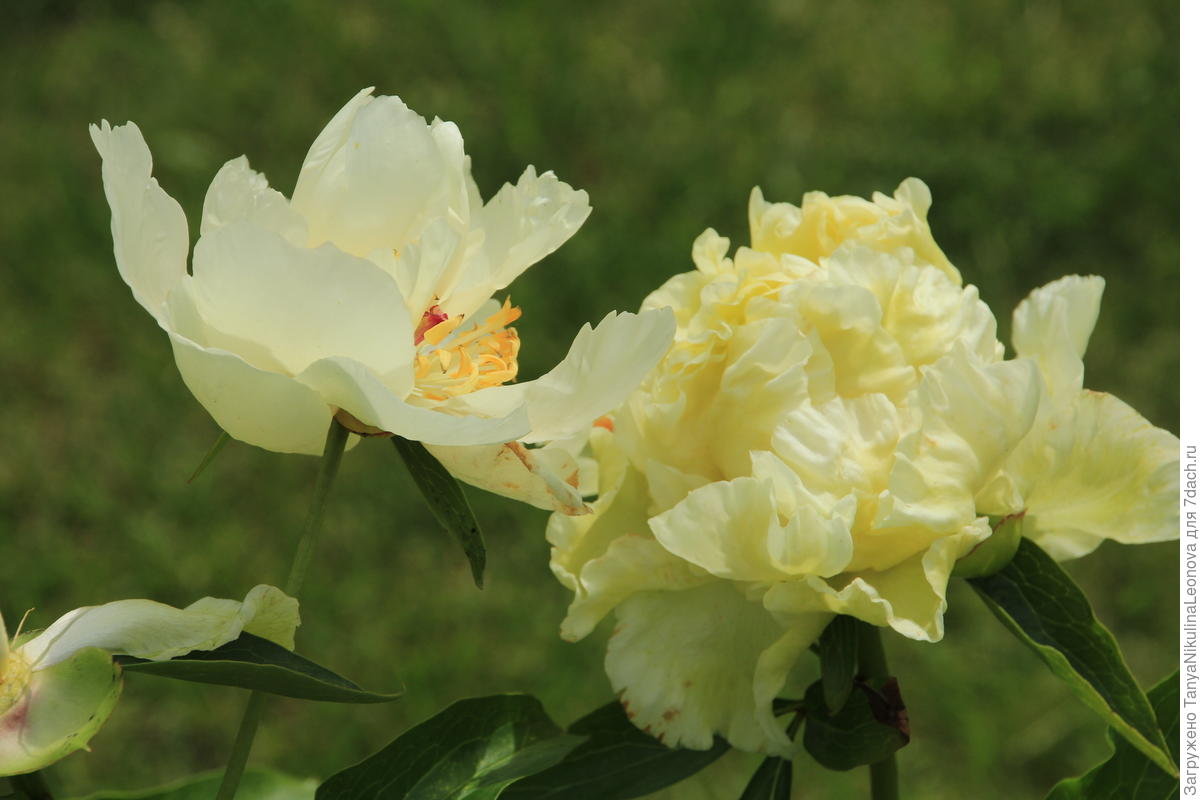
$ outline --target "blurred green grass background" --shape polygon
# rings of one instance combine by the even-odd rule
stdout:
[[[194,485],[185,482],[218,431],[178,378],[165,337],[130,297],[113,264],[106,206],[87,122],[137,120],[154,151],[156,176],[196,223],[207,184],[221,163],[242,153],[286,194],[311,139],[341,103],[366,84],[460,125],[485,197],[531,162],[590,192],[595,211],[578,236],[511,287],[522,318],[522,375],[532,378],[557,362],[580,323],[629,307],[672,274],[689,268],[690,241],[708,225],[744,244],[747,193],[760,184],[769,199],[798,201],[806,189],[869,195],[916,174],[933,188],[932,228],[946,252],[995,310],[1005,339],[1012,306],[1031,289],[1068,272],[1103,274],[1109,289],[1087,361],[1089,387],[1119,394],[1156,424],[1178,432],[1178,6],[1165,0],[1076,4],[1047,0],[770,2],[574,3],[65,2],[6,4],[0,17],[0,404],[0,606],[12,623],[31,605],[37,626],[76,606],[141,595],[181,605],[206,594],[239,598],[253,583],[283,581],[317,463],[233,444]],[[436,527],[387,444],[367,441],[345,459],[304,603],[300,650],[372,689],[408,688],[405,699],[384,708],[273,702],[252,759],[300,774],[329,775],[460,696],[512,690],[535,691],[562,723],[610,699],[602,669],[603,631],[574,646],[556,637],[568,597],[545,569],[544,514],[471,491],[490,544],[489,586],[477,592],[457,550]],[[927,645],[887,638],[909,704],[915,740],[900,756],[905,797],[1040,797],[1060,777],[1081,772],[1105,752],[1103,727],[959,585],[952,593],[944,643]],[[69,757],[55,772],[71,791],[147,785],[223,763],[244,702],[240,692],[130,676],[123,701],[88,753]],[[1177,654],[1174,546],[1105,547],[1072,567],[1147,686],[1170,670]],[[806,798],[864,797],[865,775],[832,775],[805,761],[796,772]]]

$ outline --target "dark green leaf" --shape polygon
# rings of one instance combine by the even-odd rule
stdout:
[[[826,628],[819,639],[819,653],[821,673],[821,679],[826,707],[833,713],[840,710],[851,692],[857,668],[857,658],[858,634],[854,618],[839,614]]]
[[[1022,641],[1026,644],[1088,705],[1098,712],[1110,726],[1171,775],[1178,773],[1149,701],[1131,674],[1112,634],[1097,621],[1085,596],[1067,573],[1048,555],[1029,539],[1023,539],[1011,563],[994,575],[969,580],[993,612]]]
[[[792,784],[792,760],[780,757],[769,757],[764,760],[751,778],[739,800],[790,800]]]
[[[459,701],[423,723],[411,728],[378,753],[330,778],[318,789],[317,800],[494,800],[503,788],[519,778],[553,766],[582,741],[582,737],[565,735],[546,715],[538,701],[528,695],[499,695]]]
[[[502,800],[623,800],[640,797],[683,780],[715,761],[729,749],[728,744],[719,738],[711,749],[704,751],[668,748],[633,725],[628,719],[620,703],[615,702],[600,708],[577,721],[568,728],[569,733],[588,737],[558,765],[517,782],[503,793]]]
[[[223,770],[215,770],[185,778],[160,787],[137,790],[102,790],[76,800],[213,800],[223,776]],[[251,768],[244,773],[237,793],[238,800],[312,800],[317,786],[317,779],[300,779],[262,768]]]
[[[392,441],[437,520],[445,530],[455,536],[467,556],[476,585],[482,589],[486,555],[486,551],[480,528],[460,484],[445,468],[421,443],[394,436]]]
[[[833,770],[847,770],[883,760],[909,742],[907,714],[894,678],[855,682],[853,689],[843,708],[836,714],[831,713],[825,703],[822,681],[814,682],[806,692],[804,703],[806,712],[803,742],[806,749],[819,764]]]
[[[1107,760],[1082,776],[1061,782],[1048,795],[1047,800],[1171,800],[1179,797],[1179,780],[1169,775],[1110,728],[1109,737],[1113,745],[1113,753]],[[1179,672],[1177,671],[1149,691],[1148,696],[1154,709],[1160,729],[1170,746],[1173,759],[1178,762],[1179,722]]]
[[[119,655],[117,660],[127,672],[145,674],[195,682],[241,687],[267,693],[302,699],[347,703],[368,703],[391,702],[403,693],[385,694],[368,692],[350,681],[272,642],[244,632],[239,638],[211,651],[197,651],[166,661],[147,661]]]

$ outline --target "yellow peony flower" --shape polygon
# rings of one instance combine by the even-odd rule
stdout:
[[[587,194],[531,167],[484,204],[472,178],[461,135],[454,123],[422,118],[396,97],[372,97],[368,88],[351,99],[319,134],[305,158],[291,200],[274,190],[241,156],[220,168],[205,197],[199,234],[188,273],[188,227],[181,208],[151,177],[151,154],[136,124],[91,126],[91,136],[101,156],[118,270],[138,301],[168,334],[184,382],[221,427],[236,439],[277,452],[320,454],[332,415],[356,433],[400,435],[436,447],[435,455],[463,480],[542,506],[577,512],[584,510],[573,484],[574,465],[560,453],[528,452],[520,443],[558,439],[621,401],[670,344],[670,313],[610,314],[594,329],[585,325],[562,363],[544,377],[524,384],[505,385],[517,375],[519,309],[488,299],[574,234],[590,213]],[[511,467],[502,478],[478,465],[492,461]]]
[[[1004,361],[993,315],[933,242],[925,217],[930,201],[925,184],[910,178],[889,198],[877,194],[873,201],[808,194],[801,208],[751,198],[752,246],[729,256],[729,241],[710,230],[698,237],[692,254],[697,270],[675,276],[645,300],[644,311],[672,307],[678,325],[672,349],[622,407],[589,435],[596,514],[586,517],[553,516],[548,527],[554,573],[575,595],[561,631],[568,640],[586,636],[610,610],[618,618],[605,666],[633,721],[671,746],[707,748],[718,734],[740,749],[786,754],[793,746],[771,709],[794,664],[835,614],[848,614],[923,641],[941,639],[946,585],[955,562],[992,533],[974,503],[1034,423],[1041,395],[1037,365],[1030,358]]]

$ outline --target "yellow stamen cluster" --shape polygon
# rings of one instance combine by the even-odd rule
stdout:
[[[504,383],[517,377],[517,358],[520,342],[516,331],[505,327],[521,317],[521,312],[506,299],[501,309],[470,329],[457,331],[463,322],[462,315],[448,318],[429,328],[418,341],[415,372],[417,394],[428,400],[440,401]]]
[[[27,660],[16,651],[10,651],[0,664],[0,714],[3,714],[19,701],[30,683],[32,670]]]

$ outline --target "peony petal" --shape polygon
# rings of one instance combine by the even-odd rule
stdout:
[[[719,734],[736,749],[781,754],[793,752],[794,746],[783,730],[787,720],[775,719],[769,708],[795,660],[818,636],[832,615],[819,610],[805,615],[786,628],[757,603],[747,600],[733,584],[721,581],[682,591],[644,592],[630,597],[617,608],[618,624],[609,645],[605,668],[633,723],[669,746],[708,749]]]
[[[1035,290],[1016,307],[1013,316],[1012,340],[1017,354],[1037,361],[1050,394],[1058,402],[1069,402],[1083,386],[1083,356],[1098,316],[1104,281],[1101,277],[1072,275],[1061,278]]]
[[[541,508],[571,515],[586,514],[590,510],[580,497],[579,486],[580,479],[579,468],[569,453],[554,447],[527,449],[518,442],[507,442],[502,444],[471,446],[448,446],[426,445],[427,449],[458,479],[487,491]]]
[[[188,280],[199,315],[214,329],[265,346],[291,374],[298,374],[315,361],[328,356],[351,356],[385,378],[398,392],[406,393],[412,384],[413,324],[404,299],[390,276],[369,261],[350,256],[329,245],[314,249],[293,246],[279,235],[242,221],[213,230],[199,241],[194,258],[194,277]]]
[[[516,385],[492,387],[462,397],[467,407],[493,415],[508,413],[525,403],[532,430],[521,438],[528,443],[567,439],[622,402],[662,357],[671,344],[675,319],[668,309],[636,313],[611,312],[594,328],[586,324],[576,336],[567,355],[557,366],[536,380]]]
[[[1086,391],[1079,394],[1075,403],[1056,412],[1027,436],[1005,467],[1022,488],[1027,510],[1023,532],[1058,560],[1077,557],[1092,551],[1105,539],[1130,544],[1175,540],[1179,534],[1179,440],[1167,431],[1155,427],[1125,403],[1109,394]]]
[[[529,267],[556,250],[579,229],[591,212],[587,192],[574,189],[549,172],[538,175],[530,165],[514,185],[506,183],[482,209],[479,219],[472,219],[472,225],[480,228],[484,235],[482,248],[452,290],[448,286],[444,291],[446,311],[451,314],[469,314],[495,292],[507,286]]]
[[[41,769],[76,751],[84,748],[110,715],[122,690],[121,669],[113,663],[110,653],[94,648],[84,648],[48,668],[33,672],[28,686],[14,705],[0,713],[0,776],[17,775]]]
[[[325,438],[333,412],[320,394],[291,377],[253,366],[241,357],[225,350],[201,345],[184,336],[171,332],[171,341],[177,365],[186,385],[222,429],[235,439],[275,452],[317,455],[323,452]]]
[[[169,292],[187,274],[188,232],[186,219],[180,205],[164,192],[151,174],[152,164],[151,154],[137,126],[131,122],[114,128],[105,120],[99,125],[90,126],[91,138],[102,159],[102,170],[105,193],[112,212],[112,232],[115,257],[120,275],[130,288],[136,300],[161,323],[164,303]]]
[[[502,417],[455,416],[432,409],[409,404],[365,366],[352,359],[333,357],[315,362],[297,377],[297,381],[318,393],[328,404],[347,411],[366,425],[413,440],[436,445],[472,445],[501,443],[521,438],[530,429],[524,408],[518,408]]]
[[[245,630],[272,634],[276,643],[291,647],[295,628],[299,625],[298,602],[274,587],[261,585],[251,590],[243,602],[205,598],[182,610],[149,600],[124,600],[74,610],[63,616],[45,630],[22,645],[19,650],[35,671],[46,669],[66,660],[82,649],[97,647],[106,651],[152,660],[167,660],[195,650],[212,650],[236,638]]]
[[[287,198],[270,188],[264,175],[251,169],[247,158],[242,156],[225,163],[213,179],[204,200],[200,230],[201,237],[230,223],[244,221],[263,229],[277,233],[296,247],[306,247],[308,237],[305,220],[292,208]]]
[[[462,139],[453,123],[435,122],[432,126],[395,96],[372,98],[361,92],[332,120],[313,145],[298,178],[291,204],[307,219],[310,245],[332,242],[344,251],[363,257],[381,248],[402,249],[417,237],[431,220],[449,216],[465,222],[468,212]]]
[[[649,520],[650,529],[665,549],[719,577],[749,582],[783,580],[802,574],[834,575],[842,571],[850,559],[852,546],[847,521],[843,518],[825,519],[813,508],[795,509],[796,515],[786,526],[780,524],[774,482],[757,478],[738,477],[731,481],[714,482],[692,491],[676,506]]]

